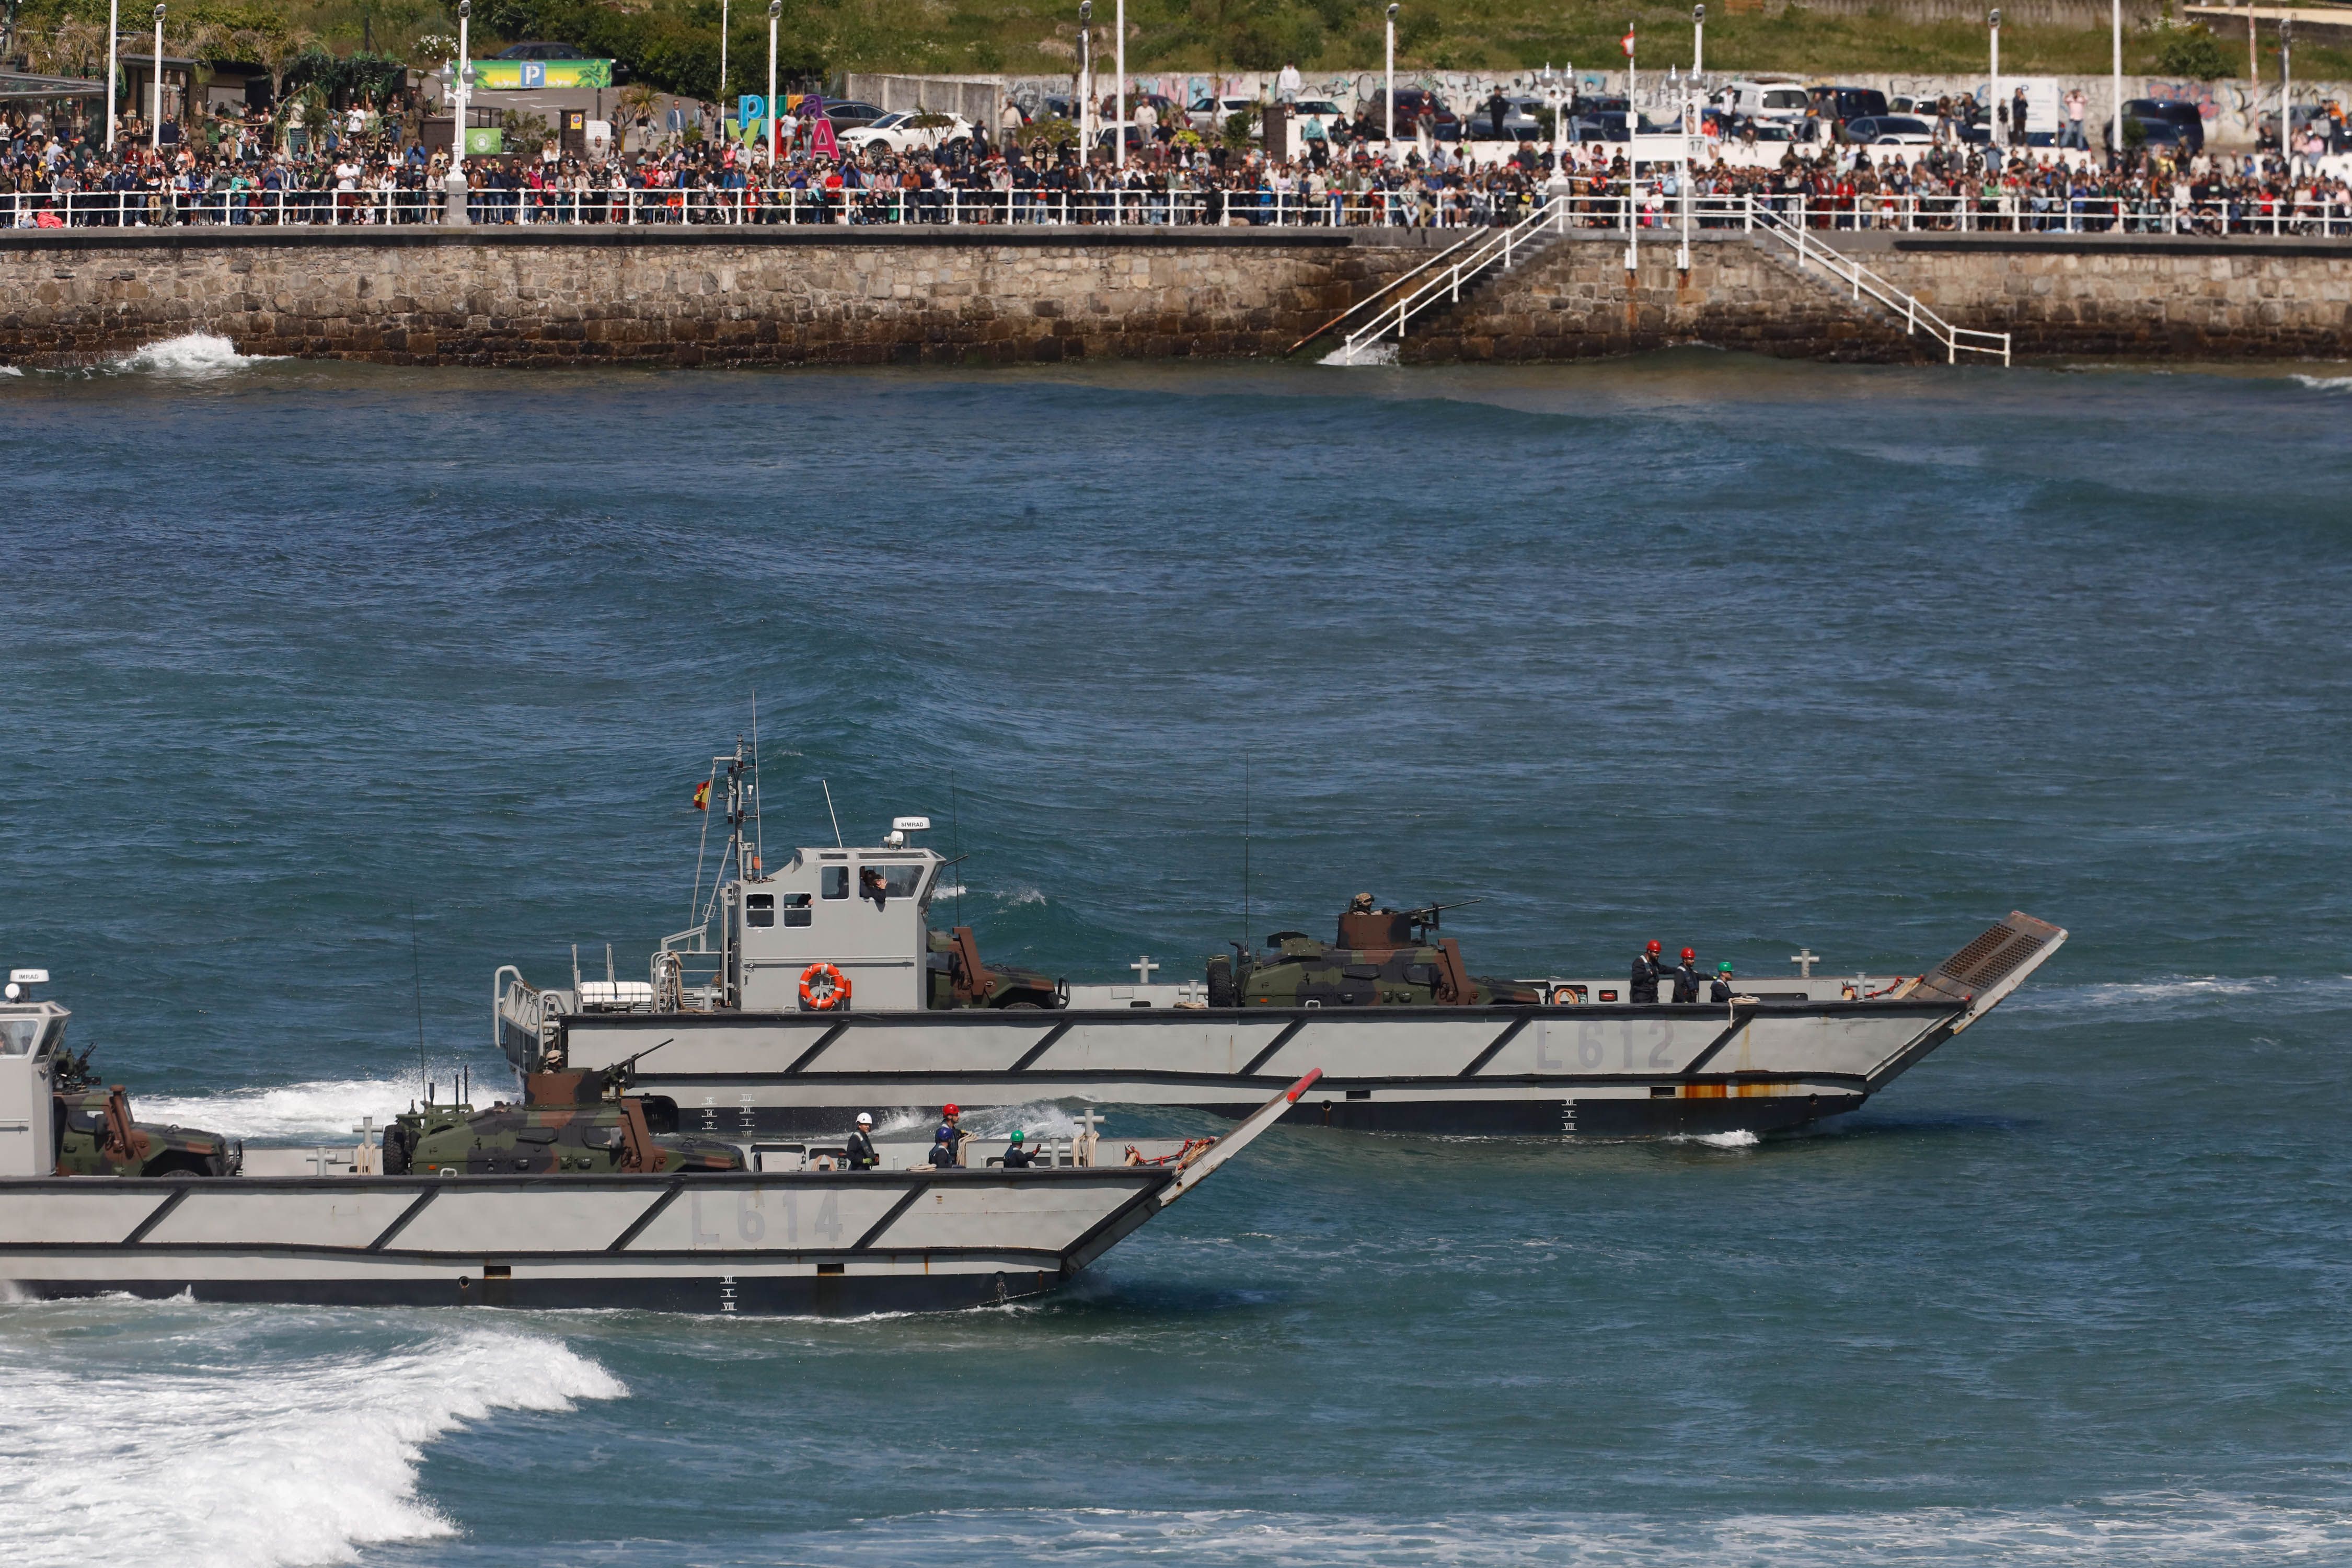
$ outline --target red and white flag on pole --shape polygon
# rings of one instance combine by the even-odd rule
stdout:
[[[1635,32],[1630,26],[1621,41],[1623,53],[1630,59],[1634,57],[1636,37]]]

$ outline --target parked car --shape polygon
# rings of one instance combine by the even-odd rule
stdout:
[[[839,142],[847,151],[863,153],[879,148],[900,155],[916,150],[932,150],[971,138],[971,123],[957,116],[935,113],[919,115],[914,111],[890,111],[868,125],[839,134]],[[941,121],[937,124],[917,125],[917,119]]]
[[[1438,141],[1459,141],[1463,134],[1463,121],[1434,92],[1419,89],[1399,89],[1396,94],[1395,130],[1400,140],[1415,135],[1414,126],[1424,104],[1433,111],[1434,137]],[[1385,89],[1375,89],[1365,100],[1361,111],[1377,133],[1385,121]]]
[[[1885,116],[1890,112],[1885,94],[1875,89],[1847,86],[1822,86],[1811,89],[1811,103],[1822,119],[1839,124],[1856,118]]]
[[[1934,126],[1926,121],[1912,117],[1887,114],[1874,116],[1861,116],[1846,121],[1842,130],[1843,140],[1852,144],[1870,146],[1930,146],[1935,141]]]
[[[1255,99],[1243,96],[1228,96],[1221,98],[1203,97],[1195,100],[1186,111],[1188,121],[1193,130],[1205,134],[1222,130],[1233,114],[1246,113],[1253,117],[1253,131],[1256,130],[1256,118],[1259,106]]]
[[[1301,98],[1293,104],[1293,113],[1302,121],[1310,117],[1318,117],[1328,124],[1345,117],[1337,102],[1328,99],[1313,98]]]
[[[849,131],[868,127],[883,117],[886,111],[870,103],[851,100],[833,100],[828,99],[824,103],[825,117],[831,121],[837,136]]]
[[[1804,85],[1791,80],[1755,80],[1738,79],[1727,84],[1718,96],[1722,107],[1733,115],[1759,121],[1790,121],[1802,116],[1811,99]]]
[[[2173,100],[2135,99],[2126,100],[2123,110],[2127,119],[2147,121],[2162,121],[2178,128],[2179,141],[2166,144],[2184,146],[2191,155],[2202,153],[2205,142],[2203,117],[2197,104]]]
[[[1523,93],[1506,93],[1500,138],[1496,136],[1488,99],[1480,99],[1470,106],[1466,115],[1467,134],[1474,140],[1498,140],[1518,142],[1542,139],[1550,105],[1539,96]]]

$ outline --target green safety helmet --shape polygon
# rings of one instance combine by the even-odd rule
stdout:
[[[1718,973],[1727,974],[1733,973],[1733,964],[1728,961],[1724,961],[1718,964]]]
[[[1009,1142],[1013,1144],[1018,1144],[1024,1142],[1024,1134],[1020,1129],[1013,1129],[1010,1134]]]

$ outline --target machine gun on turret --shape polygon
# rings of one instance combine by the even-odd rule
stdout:
[[[636,1063],[676,1040],[673,1036],[605,1068],[528,1074],[524,1085],[525,1105],[583,1105],[617,1101],[634,1082]]]

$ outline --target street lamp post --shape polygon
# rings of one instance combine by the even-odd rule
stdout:
[[[772,169],[779,155],[778,126],[780,118],[776,82],[776,60],[781,0],[772,0],[768,9],[769,27],[766,87],[767,97],[764,118],[766,133],[763,139],[767,151],[767,163]]]
[[[108,59],[106,147],[110,152],[114,145],[116,136],[118,59],[118,42],[120,31],[119,9],[120,0],[110,0],[110,21]]]
[[[163,26],[166,5],[160,3],[155,5],[153,13],[154,26],[152,82],[151,151],[160,153],[160,136],[162,93],[162,68]]]
[[[2004,139],[1997,133],[2002,123],[2000,68],[2000,12],[1997,7],[1989,11],[1988,21],[1990,42],[1989,121],[1988,131],[1989,146],[2001,146]]]
[[[1128,81],[1125,67],[1125,39],[1124,0],[1117,0],[1115,15],[1115,68],[1118,79],[1117,89],[1114,167],[1124,167],[1128,149],[1127,128],[1128,117]]]
[[[722,120],[725,114],[730,8],[730,0],[722,0],[721,50],[718,86],[719,100]]]
[[[2112,59],[2111,80],[2112,104],[2110,145],[2111,160],[2119,161],[2123,155],[2124,141],[2122,127],[2123,100],[2122,92],[2123,41],[2120,0],[2112,0]]]
[[[1090,41],[1092,0],[1081,0],[1079,14],[1081,24],[1079,45],[1079,71],[1076,94],[1077,98],[1080,165],[1082,169],[1091,166],[1093,144],[1092,127],[1092,89]]]
[[[1385,142],[1384,155],[1393,162],[1394,121],[1394,63],[1396,20],[1400,7],[1392,2],[1386,8],[1384,89]]]
[[[459,26],[458,49],[451,69],[453,91],[453,133],[451,163],[444,182],[446,195],[444,221],[446,226],[464,226],[470,222],[468,185],[465,170],[466,128],[469,89],[473,74],[469,55],[469,25],[471,0],[460,0],[457,8]]]
[[[2293,19],[2289,17],[2281,19],[2279,26],[2281,72],[2279,148],[2282,169],[2289,167],[2292,144],[2291,121],[2291,58]]]
[[[1694,62],[1691,74],[1695,79],[1703,72],[1704,29],[1706,7],[1703,3],[1693,7],[1694,35]]]

